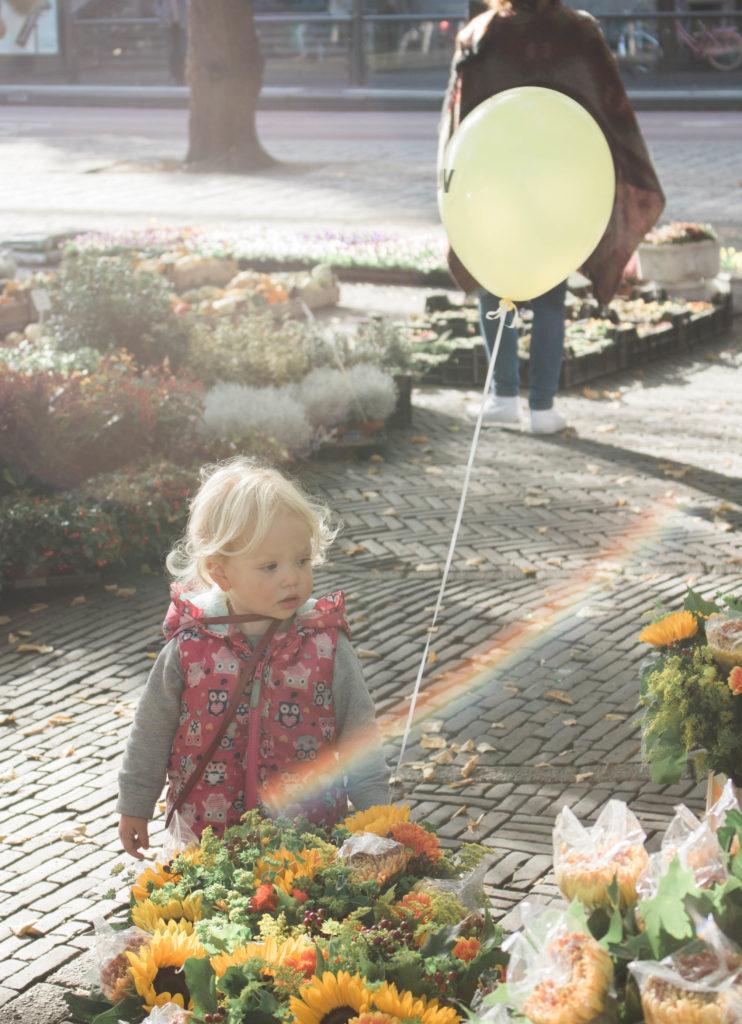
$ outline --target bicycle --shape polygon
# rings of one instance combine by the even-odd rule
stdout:
[[[678,18],[675,23],[676,36],[679,46],[687,48],[695,58],[706,61],[715,69],[721,71],[732,71],[742,66],[742,35],[734,24],[728,24],[721,20],[719,24],[709,28],[701,19],[696,19],[697,28],[691,32]],[[659,63],[663,56],[663,49],[658,39],[645,29],[641,21],[627,23],[620,35],[617,46],[618,59],[627,63],[638,71],[649,71]]]

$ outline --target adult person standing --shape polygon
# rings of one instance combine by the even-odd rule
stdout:
[[[572,10],[557,0],[491,0],[486,11],[471,19],[459,33],[443,113],[439,141],[440,153],[463,118],[482,102],[504,90],[526,86],[539,86],[564,92],[585,107],[601,127],[611,148],[616,174],[616,195],[611,219],[598,246],[581,270],[592,282],[595,295],[601,303],[609,302],[620,282],[623,269],[646,232],[655,224],[664,206],[664,196],[618,71],[618,65],[595,19],[586,12]],[[529,359],[530,430],[535,433],[554,433],[566,427],[566,420],[554,405],[563,354],[566,281],[532,302],[534,316]],[[517,425],[520,421],[517,329],[505,327],[494,372],[493,389],[485,411],[485,421],[497,425]],[[498,322],[485,315],[498,307],[499,299],[484,290],[449,248],[449,267],[456,282],[466,292],[479,291],[483,341],[490,357]],[[496,228],[493,224],[492,245],[497,246]]]
[[[170,76],[173,82],[179,85],[185,84],[189,0],[157,0],[157,14],[166,33]]]

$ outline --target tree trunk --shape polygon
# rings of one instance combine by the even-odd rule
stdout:
[[[264,64],[255,23],[252,0],[191,0],[189,17],[188,78],[190,98],[189,150],[186,160],[194,169],[251,172],[271,165],[275,162],[263,149],[257,136],[256,117],[257,104],[262,84]]]

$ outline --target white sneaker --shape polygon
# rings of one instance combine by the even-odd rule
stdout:
[[[531,420],[530,431],[534,434],[551,434],[559,432],[563,430],[567,427],[567,422],[565,417],[553,407],[551,409],[545,410],[531,410]]]
[[[520,403],[519,397],[489,396],[486,401],[483,417],[483,424],[502,425],[517,425],[521,424]],[[470,419],[476,420],[479,414],[480,404],[473,404],[466,410]]]

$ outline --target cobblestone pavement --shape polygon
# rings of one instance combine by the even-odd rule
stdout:
[[[22,231],[143,227],[154,218],[162,223],[240,227],[257,222],[288,223],[310,227],[352,226],[410,232],[438,225],[434,179],[437,116],[431,113],[357,113],[269,112],[259,116],[265,145],[282,163],[269,172],[247,178],[220,174],[190,175],[176,170],[186,148],[186,111],[0,108],[0,239]],[[742,113],[646,112],[639,115],[668,199],[666,219],[712,221],[730,241],[742,241],[742,186],[739,156]]]
[[[640,766],[636,708],[640,617],[658,601],[676,607],[689,580],[704,594],[739,588],[742,457],[738,335],[681,359],[616,379],[594,402],[575,392],[561,400],[576,429],[557,439],[489,428],[483,431],[460,543],[433,649],[437,659],[426,675],[422,727],[415,730],[399,792],[438,827],[446,842],[477,838],[493,849],[487,882],[495,911],[502,916],[528,891],[552,896],[551,829],[555,813],[567,803],[589,820],[612,794],[629,801],[654,839],[681,797],[698,810],[703,795],[689,778],[669,789],[651,785]],[[0,891],[5,918],[0,933],[0,1024],[56,1024],[66,1019],[62,992],[85,983],[93,911],[113,912],[123,899],[101,900],[119,853],[114,809],[117,770],[134,708],[160,637],[167,588],[158,571],[107,581],[136,589],[127,599],[98,584],[52,596],[16,595],[6,602],[4,628],[52,649],[42,654],[21,654],[10,644],[1,644],[2,704]],[[322,493],[346,522],[331,562],[318,573],[316,591],[342,586],[346,591],[356,643],[385,728],[405,707],[420,659],[458,501],[472,428],[462,413],[469,393],[427,389],[417,394],[413,426],[392,433],[373,458],[318,459],[300,469],[304,481]],[[452,764],[434,766],[425,734],[459,745]],[[468,780],[461,777],[464,764],[478,754],[479,761]],[[26,923],[35,923],[40,936],[14,934]],[[387,730],[389,760],[394,758],[399,740]],[[161,819],[153,827],[153,846],[160,845]]]

